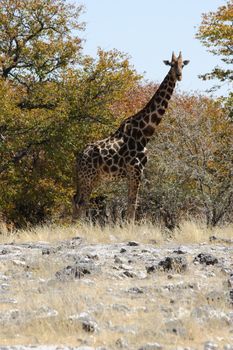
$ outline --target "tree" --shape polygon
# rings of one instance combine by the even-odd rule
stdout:
[[[213,54],[221,57],[221,61],[225,64],[221,67],[217,66],[212,71],[201,76],[202,79],[217,79],[220,83],[227,82],[231,89],[233,82],[233,71],[232,67],[233,61],[233,0],[228,0],[225,5],[219,7],[216,12],[211,12],[203,14],[201,24],[197,33],[197,37],[207,49],[207,50]],[[229,149],[232,153],[232,143],[228,143],[229,139],[229,134],[227,137],[227,130],[223,133],[223,131],[217,132],[222,126],[222,121],[228,124],[228,128],[232,133],[232,126],[229,120],[233,120],[233,94],[231,91],[228,97],[223,99],[225,108],[225,112],[222,110],[223,115],[219,122],[219,127],[215,127],[217,134],[216,135],[216,140],[210,144],[218,143],[219,149],[214,155],[210,152],[209,156],[215,160],[210,164],[214,165],[217,158],[218,160],[218,165],[216,170],[212,169],[214,176],[211,175],[211,171],[209,171],[209,178],[208,182],[209,190],[209,194],[216,190],[215,204],[212,203],[212,209],[210,209],[210,204],[212,201],[205,201],[206,213],[207,211],[209,219],[206,221],[211,221],[213,225],[225,215],[224,211],[227,205],[231,208],[232,197],[232,193],[230,189],[233,186],[230,180],[232,177],[232,171],[229,170],[232,166],[232,158],[229,152]],[[203,197],[207,185],[202,185],[202,181],[199,177],[199,189],[203,192]],[[212,176],[213,183],[217,183],[216,180],[220,180],[218,189],[211,185],[210,180]],[[223,175],[222,171],[228,164],[229,168]],[[218,137],[222,134],[226,134],[222,139]],[[211,116],[209,124],[214,120]],[[216,112],[216,116],[218,116],[220,112]],[[226,142],[222,142],[226,137]],[[213,130],[210,130],[210,136]]]
[[[7,78],[18,82],[29,88],[36,82],[42,82],[50,80],[57,79],[61,70],[69,64],[77,63],[80,56],[81,43],[81,39],[73,34],[75,30],[79,30],[84,27],[79,21],[79,16],[82,10],[82,6],[74,6],[62,0],[2,0],[0,6],[0,73],[3,78]]]
[[[82,41],[78,34],[84,27],[79,18],[82,11],[82,6],[73,5],[64,0],[2,0],[0,4],[0,150],[0,205],[3,216],[17,225],[21,225],[29,222],[34,224],[48,219],[54,214],[58,216],[68,210],[73,189],[72,175],[75,153],[87,142],[105,135],[117,121],[118,117],[114,117],[112,106],[141,79],[130,64],[127,56],[115,50],[108,52],[99,49],[97,60],[82,54]]]
[[[30,96],[30,102],[34,104],[34,108],[22,108],[18,102],[20,98],[17,93],[17,88],[5,79],[0,80],[0,108],[3,112],[0,121],[2,128],[0,147],[1,158],[0,167],[1,186],[0,191],[1,195],[0,204],[4,217],[18,225],[23,225],[29,222],[34,224],[69,211],[73,191],[72,174],[75,153],[89,141],[103,137],[119,123],[113,113],[113,107],[139,82],[141,78],[129,63],[127,56],[115,50],[108,52],[99,49],[97,60],[85,56],[78,68],[68,67],[62,71],[59,80],[43,82],[43,88],[38,85]],[[51,100],[56,102],[52,108],[41,107],[35,108],[35,104],[42,100],[44,105]]]
[[[232,220],[233,194],[233,146],[232,142],[233,126],[219,102],[214,101],[205,97],[195,96],[179,95],[173,101],[170,112],[162,124],[155,141],[151,146],[151,166],[149,173],[151,199],[156,215],[162,217],[168,227],[173,228],[181,218],[188,214],[205,218],[208,226],[214,226],[223,221]]]
[[[233,0],[228,0],[226,4],[218,8],[216,12],[210,12],[203,15],[201,24],[197,33],[197,38],[201,41],[203,45],[207,47],[208,51],[215,55],[220,56],[226,67],[215,67],[212,71],[201,76],[204,80],[209,79],[217,79],[221,82],[227,82],[231,84],[233,83],[233,71],[232,67],[233,61]]]

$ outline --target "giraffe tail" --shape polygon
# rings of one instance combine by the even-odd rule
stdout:
[[[83,153],[79,152],[75,154],[76,159],[74,173],[74,180],[76,188],[76,193],[73,195],[72,200],[73,213],[79,209],[79,205],[81,197],[80,188],[80,182],[78,174],[78,169],[80,165],[81,155]],[[74,217],[74,214],[73,215]]]

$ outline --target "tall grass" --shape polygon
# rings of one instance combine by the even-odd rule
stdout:
[[[38,241],[55,242],[79,236],[80,237],[91,243],[111,243],[123,241],[134,240],[143,243],[153,243],[160,244],[169,241],[173,241],[179,243],[197,243],[209,241],[209,237],[214,235],[220,238],[228,239],[233,238],[233,224],[212,228],[208,227],[201,221],[190,219],[191,220],[182,221],[179,226],[173,231],[169,231],[160,225],[159,224],[155,225],[149,222],[145,222],[140,224],[105,225],[105,226],[94,225],[90,223],[82,223],[62,225],[58,224],[46,224],[19,230],[8,229],[4,223],[0,223],[0,243],[19,242],[33,242]]]

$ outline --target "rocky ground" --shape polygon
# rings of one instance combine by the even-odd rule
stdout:
[[[41,241],[30,243],[9,243],[0,245],[0,349],[24,350],[31,349],[49,350],[74,348],[81,350],[105,349],[178,350],[189,350],[198,349],[213,350],[218,349],[233,350],[233,241],[211,237],[208,243],[179,245],[171,241],[159,245],[155,242],[145,244],[134,241],[105,244],[101,243],[91,244],[79,236],[74,238],[51,243]]]

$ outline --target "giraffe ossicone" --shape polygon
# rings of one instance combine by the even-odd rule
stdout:
[[[154,133],[156,127],[160,122],[168,106],[169,101],[173,93],[177,81],[182,81],[182,68],[190,62],[186,60],[183,61],[181,51],[177,58],[173,51],[171,61],[164,61],[165,64],[171,66],[169,71],[155,93],[143,109],[132,116],[123,121],[120,126],[115,132],[105,139],[88,144],[86,148],[78,155],[76,161],[77,183],[77,191],[73,198],[73,219],[77,220],[88,207],[90,197],[93,189],[100,183],[106,179],[126,178],[128,185],[128,197],[127,220],[134,221],[137,202],[138,193],[143,171],[147,161],[147,153],[146,146],[150,139]]]

